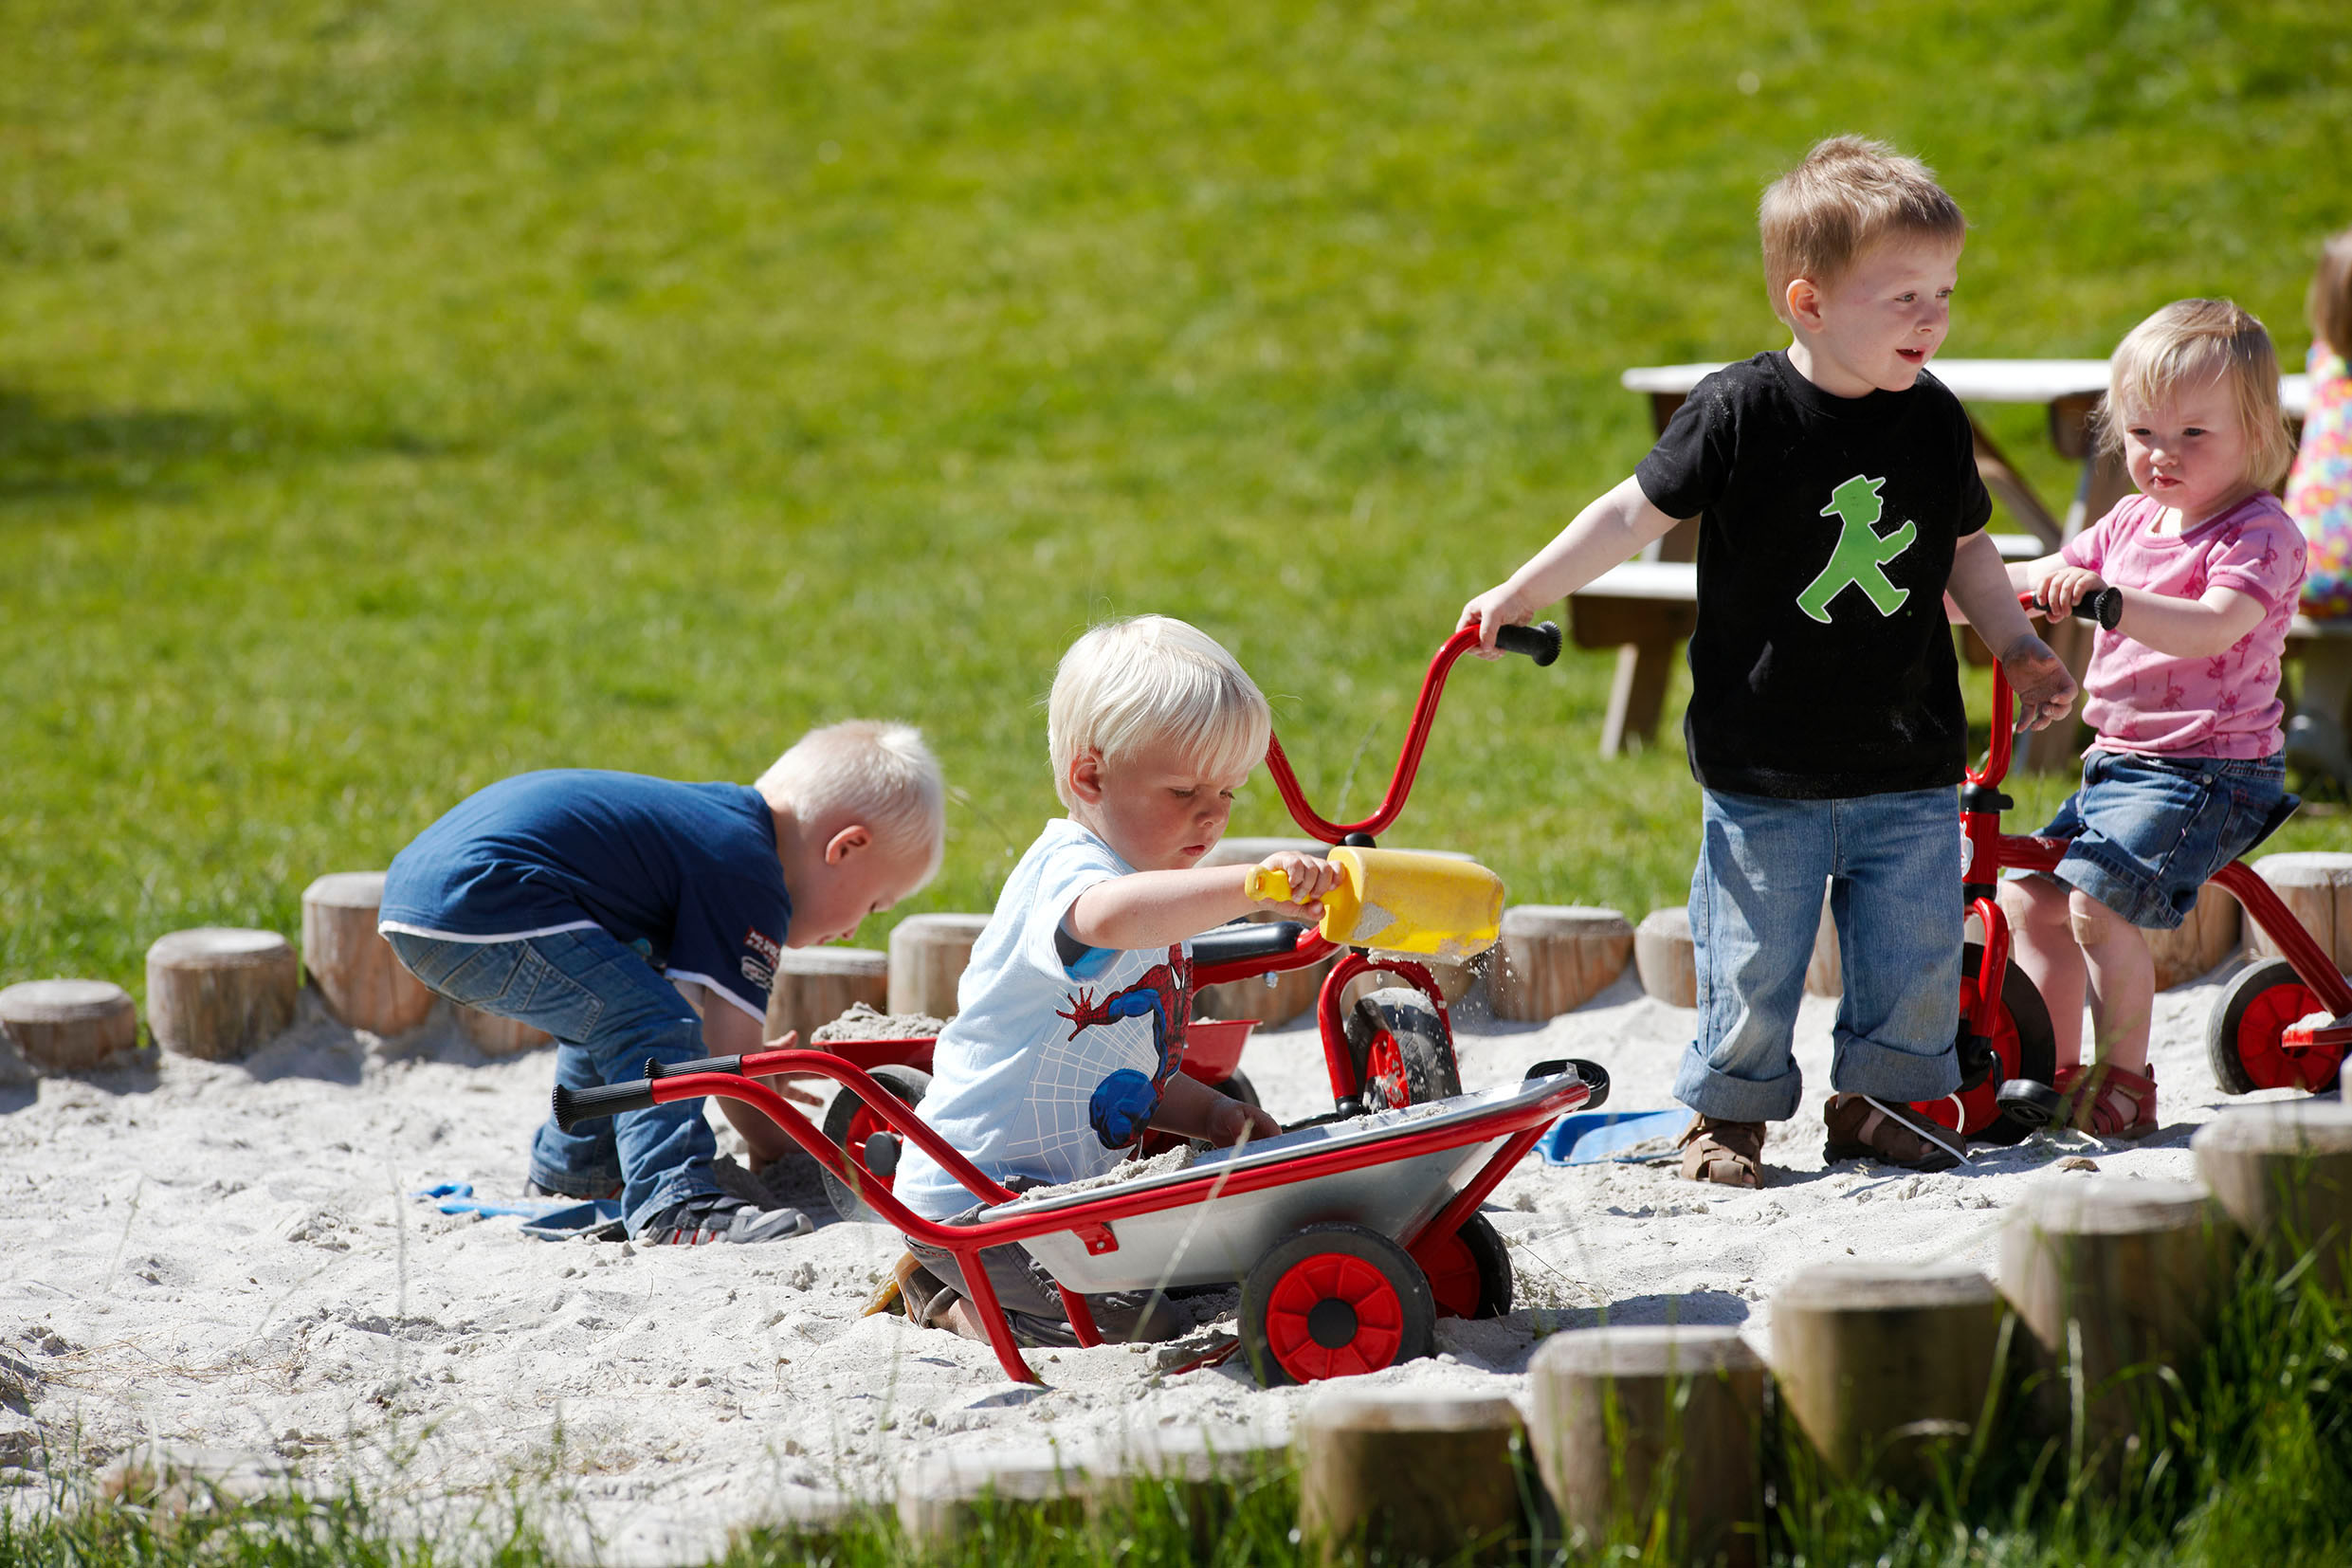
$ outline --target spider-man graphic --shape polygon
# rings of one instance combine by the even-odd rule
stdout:
[[[1182,1059],[1191,999],[1190,962],[1180,944],[1169,947],[1167,962],[1152,966],[1137,982],[1106,996],[1098,1004],[1084,987],[1071,997],[1073,1008],[1056,1013],[1072,1021],[1071,1040],[1090,1027],[1134,1017],[1149,1017],[1158,1062],[1156,1074],[1149,1078],[1130,1067],[1114,1070],[1097,1085],[1089,1100],[1089,1121],[1105,1148],[1128,1148],[1142,1134],[1158,1103],[1165,1082],[1176,1072]]]

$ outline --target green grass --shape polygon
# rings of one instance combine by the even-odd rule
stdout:
[[[946,870],[919,906],[978,909],[1052,807],[1038,704],[1058,651],[1094,617],[1153,610],[1192,617],[1232,646],[1277,701],[1280,729],[1319,800],[1366,807],[1425,659],[1460,608],[1640,457],[1647,411],[1614,381],[1625,365],[1744,354],[1776,341],[1753,252],[1755,192],[1819,134],[1859,128],[1931,158],[1975,222],[1951,353],[2096,355],[2157,302],[2190,292],[2231,291],[2300,353],[2299,298],[2318,236],[2345,221],[2334,168],[2352,124],[2352,46],[2336,1],[1792,5],[1772,0],[1614,0],[1578,6],[1023,3],[460,5],[452,0],[17,0],[0,15],[0,982],[66,972],[139,983],[139,954],[163,931],[211,921],[297,929],[299,890],[319,871],[378,865],[463,793],[520,769],[569,764],[746,779],[807,724],[865,712],[921,722],[958,788]],[[1646,908],[1681,900],[1698,807],[1676,745],[1607,765],[1594,755],[1610,658],[1583,654],[1558,669],[1465,668],[1397,841],[1475,850],[1524,899]],[[2069,482],[2025,409],[1992,423],[2047,496]],[[1261,780],[1234,830],[1281,831],[1281,806]],[[2281,846],[2342,845],[2342,820],[2310,819]]]
[[[1900,1568],[2338,1568],[2352,1546],[2352,1370],[2344,1302],[2259,1253],[2245,1261],[2198,1360],[2137,1382],[2151,1394],[2138,1459],[2099,1480],[2096,1463],[2072,1464],[2068,1440],[2033,1426],[2025,1379],[2015,1379],[1973,1454],[1955,1459],[1923,1499],[1822,1479],[1792,1421],[1767,1421],[1762,1460],[1773,1501],[1762,1558],[1776,1568],[1869,1563]],[[79,1568],[84,1564],[204,1564],[210,1568],[304,1568],[350,1563],[394,1568],[462,1562],[527,1568],[578,1559],[561,1547],[563,1504],[501,1498],[458,1524],[428,1525],[353,1490],[308,1499],[287,1494],[239,1503],[165,1479],[100,1498],[70,1490],[46,1508],[0,1513],[0,1568]],[[812,1534],[767,1527],[739,1531],[720,1562],[727,1568],[818,1563],[830,1568],[982,1568],[1015,1560],[1039,1568],[1286,1567],[1315,1560],[1295,1538],[1297,1478],[1282,1467],[1210,1496],[1146,1481],[1089,1520],[1008,1504],[988,1511],[952,1549],[918,1550],[881,1509]],[[1523,1524],[1533,1544],[1508,1557],[1532,1568],[1669,1562],[1665,1543],[1630,1533],[1591,1552],[1565,1551],[1553,1525],[1530,1512]]]

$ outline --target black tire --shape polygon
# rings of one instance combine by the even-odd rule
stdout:
[[[865,1110],[865,1101],[846,1086],[836,1094],[825,1116],[823,1130],[829,1140],[859,1159],[864,1160],[863,1137],[859,1140],[861,1147],[851,1148],[852,1134],[870,1133],[873,1119],[870,1114],[861,1121],[859,1113]],[[909,1106],[919,1106],[928,1090],[930,1075],[915,1067],[886,1063],[870,1070],[877,1083]],[[844,1219],[880,1223],[882,1216],[829,1170],[822,1173],[823,1186],[837,1214]],[[891,1178],[882,1173],[875,1173],[887,1187]]]
[[[1225,1096],[1253,1107],[1262,1108],[1262,1102],[1250,1080],[1237,1069],[1225,1080],[1210,1086]]]
[[[1366,1110],[1385,1109],[1451,1098],[1462,1093],[1456,1058],[1449,1033],[1435,1006],[1418,990],[1405,987],[1377,990],[1357,1001],[1346,1023],[1347,1044],[1361,1086],[1360,1096]]]
[[[1413,1256],[1430,1283],[1433,1302],[1440,1316],[1486,1319],[1501,1317],[1512,1310],[1515,1289],[1514,1273],[1506,1244],[1483,1213],[1473,1213],[1456,1231],[1451,1245],[1442,1244],[1426,1235],[1413,1248]]]
[[[2325,1011],[2325,1007],[2284,957],[2273,957],[2250,966],[2231,981],[2209,1017],[2207,1034],[2208,1060],[2218,1085],[2229,1094],[2240,1095],[2270,1087],[2304,1086],[2303,1078],[2289,1069],[2295,1065],[2275,1048],[2279,1028],[2308,1011]],[[2311,1093],[2331,1093],[2341,1085],[2341,1055],[2327,1068],[2325,1081],[2307,1085]],[[2281,988],[2292,988],[2299,995],[2288,995]]]
[[[1309,1226],[1268,1249],[1244,1281],[1239,1318],[1243,1352],[1262,1387],[1376,1371],[1433,1353],[1436,1312],[1428,1281],[1412,1257],[1395,1241],[1364,1227],[1342,1221]]]

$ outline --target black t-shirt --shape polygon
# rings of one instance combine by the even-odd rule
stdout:
[[[1992,505],[1975,466],[1970,424],[1956,398],[1924,371],[1911,390],[1842,399],[1814,386],[1777,351],[1711,374],[1698,384],[1635,473],[1645,496],[1671,517],[1701,517],[1696,627],[1687,647],[1694,686],[1685,726],[1692,772],[1706,789],[1791,799],[1856,796],[1957,784],[1964,773],[1966,732],[1952,639],[1942,600],[1959,538],[1983,527]]]

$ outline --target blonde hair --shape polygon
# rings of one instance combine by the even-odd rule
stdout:
[[[923,881],[935,874],[943,856],[945,788],[940,765],[915,727],[900,722],[852,720],[811,730],[786,751],[758,778],[754,786],[775,810],[786,811],[810,827],[832,827],[852,821],[864,824],[889,846],[928,854]]]
[[[2352,228],[2347,228],[2330,237],[2323,246],[2321,261],[2309,285],[2306,304],[2307,321],[2314,336],[2340,357],[2352,357]]]
[[[1872,246],[1890,237],[1938,239],[1958,246],[1965,239],[1967,221],[1924,162],[1899,154],[1883,142],[1854,136],[1836,136],[1818,142],[1800,162],[1765,189],[1758,210],[1763,260],[1772,310],[1792,327],[1786,299],[1789,283],[1801,276],[1823,287],[1835,283]]]
[[[2250,441],[2246,480],[2267,489],[2286,472],[2295,452],[2279,396],[2280,373],[2274,347],[2261,321],[2227,299],[2192,299],[2176,301],[2158,310],[2125,336],[2111,359],[2109,388],[2100,418],[2102,446],[2111,455],[2121,452],[2130,414],[2147,412],[2181,391],[2217,379],[2227,384],[2234,411]]]
[[[1048,748],[1057,793],[1066,806],[1073,805],[1068,781],[1071,761],[1088,750],[1109,763],[1160,740],[1173,740],[1210,775],[1243,776],[1267,753],[1271,711],[1259,689],[1230,653],[1212,639],[1183,621],[1153,614],[1099,625],[1078,639],[1059,663],[1048,701]]]

